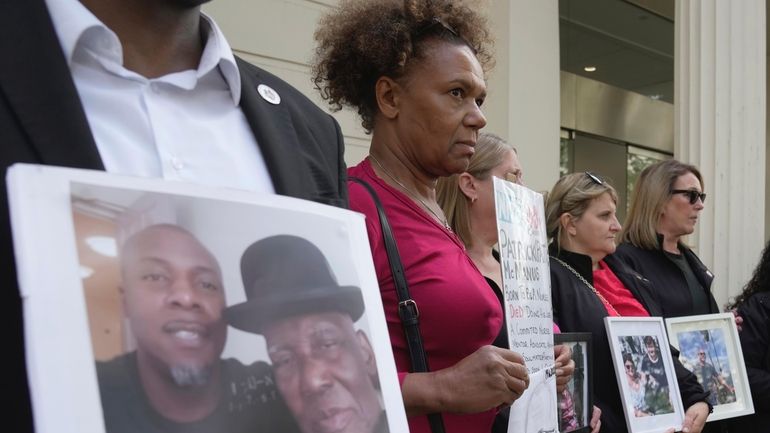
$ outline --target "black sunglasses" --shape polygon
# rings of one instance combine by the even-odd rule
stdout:
[[[604,185],[604,181],[598,176],[590,171],[585,171],[587,172],[584,172],[586,176],[594,182],[599,185]]]
[[[706,195],[705,193],[699,192],[696,190],[691,190],[693,189],[687,190],[675,189],[671,190],[671,194],[682,194],[687,195],[690,204],[692,205],[696,204],[697,200],[700,199],[702,203],[705,203]]]

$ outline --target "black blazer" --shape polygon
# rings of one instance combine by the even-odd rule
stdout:
[[[32,425],[24,355],[21,304],[17,287],[9,223],[5,174],[7,167],[14,163],[21,162],[91,169],[104,169],[57,36],[43,0],[0,0],[0,98],[0,162],[2,166],[2,178],[0,182],[0,302],[0,339],[3,345],[4,371],[0,380],[0,403],[6,415],[4,422],[19,432],[32,431]],[[241,107],[255,135],[277,193],[347,207],[346,171],[343,159],[344,144],[338,123],[299,92],[278,78],[237,58],[242,81]],[[275,89],[282,99],[279,105],[269,104],[260,97],[255,88],[263,83]]]
[[[655,300],[662,308],[661,316],[665,318],[693,315],[692,297],[683,272],[672,260],[668,258],[661,248],[650,250],[637,247],[627,242],[623,242],[617,248],[615,255],[630,268],[649,279]],[[709,314],[719,313],[719,308],[710,289],[714,276],[692,250],[680,243],[680,248],[706,295],[709,303]],[[662,245],[662,236],[658,235],[659,244]]]
[[[739,335],[752,397],[754,406],[755,414],[729,420],[730,426],[729,432],[741,432],[766,433],[770,432],[770,292],[764,291],[752,295],[738,307],[738,311],[743,320],[742,330]]]

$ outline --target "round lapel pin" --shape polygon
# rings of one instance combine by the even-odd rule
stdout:
[[[272,88],[264,84],[260,84],[257,88],[258,92],[263,99],[272,104],[277,105],[280,103],[281,99],[279,94]]]

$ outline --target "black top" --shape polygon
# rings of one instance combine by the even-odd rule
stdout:
[[[655,302],[661,307],[664,318],[704,314],[719,313],[719,309],[710,289],[714,276],[693,252],[683,244],[679,243],[679,248],[693,273],[700,289],[693,288],[703,295],[707,300],[708,309],[696,307],[701,303],[694,299],[685,274],[679,266],[667,256],[661,248],[650,250],[637,247],[629,243],[625,242],[618,246],[614,256],[621,260],[631,269],[648,279]],[[663,242],[662,236],[658,235],[659,245]]]
[[[739,335],[754,406],[755,414],[733,420],[730,431],[750,432],[755,433],[770,432],[770,292],[759,292],[750,297],[738,307],[739,314],[743,319],[742,330]]]
[[[104,418],[107,433],[214,433],[297,432],[298,428],[284,403],[278,395],[270,366],[262,361],[246,366],[233,359],[221,360],[221,399],[214,411],[203,419],[193,422],[175,422],[158,413],[151,405],[140,382],[135,351],[104,362],[97,362],[97,371]]]
[[[709,314],[709,300],[705,290],[696,277],[684,254],[676,254],[664,251],[665,255],[678,267],[684,276],[692,301],[692,315],[705,314]]]
[[[591,332],[593,344],[593,359],[590,366],[598,376],[594,383],[594,404],[602,410],[602,431],[617,433],[627,432],[624,414],[604,322],[604,318],[608,316],[607,310],[601,300],[581,281],[569,270],[553,258],[554,255],[569,265],[591,284],[593,284],[592,262],[589,256],[570,252],[563,249],[557,251],[552,243],[550,250],[551,257],[550,262],[551,288],[554,320],[563,332]],[[627,267],[613,255],[608,255],[603,260],[623,284],[652,316],[659,316],[661,310],[652,295],[648,280]],[[683,403],[686,409],[697,402],[706,400],[707,394],[699,384],[695,375],[682,366],[678,359],[679,352],[672,347],[672,356]]]
[[[509,349],[509,345],[507,333],[507,319],[506,314],[503,314],[503,321],[500,332],[492,343],[494,346],[506,349]],[[498,286],[494,280],[484,277],[486,281],[497,297],[499,301],[504,313],[505,313],[505,306],[504,302],[502,289]]]

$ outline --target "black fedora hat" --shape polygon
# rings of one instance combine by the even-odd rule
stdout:
[[[353,286],[340,286],[322,252],[313,244],[305,239],[290,235],[276,235],[256,241],[245,250],[241,258],[241,273],[247,301],[226,308],[224,314],[228,323],[238,329],[254,333],[261,333],[265,325],[287,317],[311,313],[334,311],[349,314],[353,321],[359,320],[365,309],[360,288]]]

